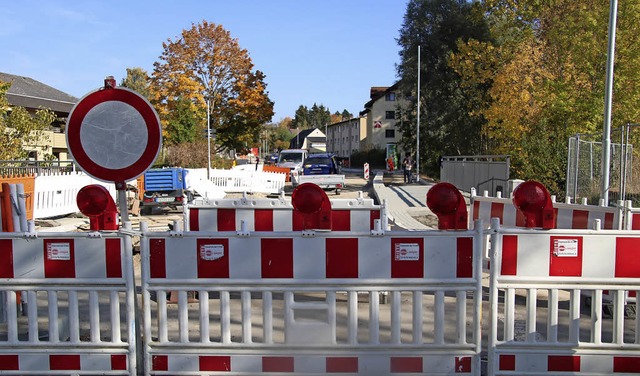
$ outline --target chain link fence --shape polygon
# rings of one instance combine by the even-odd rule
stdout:
[[[589,204],[597,205],[600,199],[602,182],[602,143],[596,140],[597,136],[583,135],[577,135],[569,139],[568,148],[567,181],[566,196],[571,198],[573,202],[577,202],[586,197]],[[610,158],[609,199],[610,206],[620,200],[631,200],[636,201],[640,200],[640,168],[634,166],[633,147],[630,143],[611,143]]]

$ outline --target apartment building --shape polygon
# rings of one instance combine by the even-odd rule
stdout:
[[[403,99],[398,90],[399,85],[397,83],[389,87],[371,87],[370,94],[370,99],[364,106],[364,110],[360,112],[359,117],[332,124],[327,127],[327,149],[341,157],[348,157],[356,151],[377,148],[385,150],[387,158],[392,157],[396,166],[401,158],[401,152],[398,148],[398,144],[401,138],[400,130],[396,127],[396,120],[399,116],[398,110],[400,106],[407,107],[406,99]]]
[[[34,114],[37,110],[42,108],[49,109],[55,113],[58,118],[50,128],[45,131],[41,141],[35,145],[24,145],[25,150],[29,150],[29,158],[35,160],[44,160],[46,156],[51,155],[59,160],[65,160],[69,158],[64,129],[69,113],[79,99],[31,78],[0,72],[0,81],[12,84],[5,96],[10,106],[17,106],[24,107],[29,113]]]
[[[352,154],[360,150],[361,141],[366,135],[366,118],[358,117],[346,120],[336,123],[327,126],[327,149],[340,157],[348,158]]]

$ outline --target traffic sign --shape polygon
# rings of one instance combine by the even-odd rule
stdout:
[[[67,121],[66,136],[69,152],[77,164],[89,175],[101,181],[122,183],[140,176],[153,164],[161,148],[162,138],[161,124],[157,113],[146,99],[134,91],[119,87],[104,87],[88,93],[74,106]]]

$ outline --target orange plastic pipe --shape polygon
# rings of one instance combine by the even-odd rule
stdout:
[[[2,232],[12,232],[14,231],[12,211],[10,196],[10,187],[9,183],[2,183],[1,201],[2,205]]]

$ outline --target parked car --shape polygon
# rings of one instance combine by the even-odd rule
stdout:
[[[287,149],[280,152],[279,157],[277,164],[278,167],[285,167],[290,169],[292,176],[297,176],[302,170],[303,164],[308,154],[307,150],[301,149]]]
[[[341,173],[340,164],[334,154],[328,153],[317,153],[315,154],[310,154],[305,161],[303,165],[303,175],[324,175],[339,174]]]
[[[270,155],[269,155],[267,159],[267,163],[273,165],[275,165],[278,161],[279,155],[278,153],[274,153]]]

